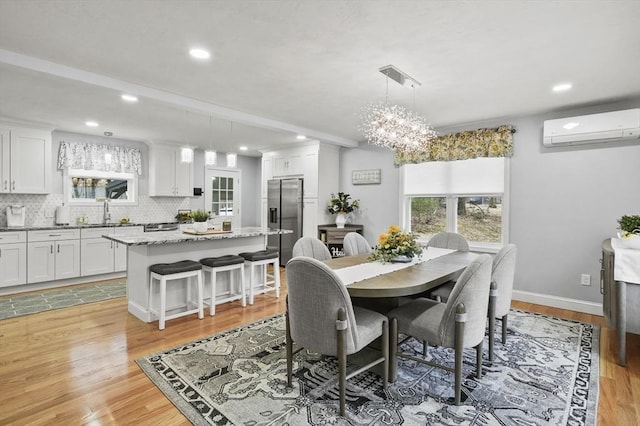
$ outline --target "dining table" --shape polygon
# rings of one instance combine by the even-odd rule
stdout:
[[[343,281],[354,305],[361,306],[385,314],[396,307],[401,305],[408,297],[415,297],[448,282],[456,280],[464,270],[479,254],[474,253],[429,247],[424,249],[422,256],[405,265],[386,264],[378,261],[370,262],[370,254],[362,254],[337,258],[324,261]],[[395,382],[397,375],[397,366],[390,362],[389,369],[389,381]]]

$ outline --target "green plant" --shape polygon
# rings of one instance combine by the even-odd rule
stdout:
[[[618,220],[619,226],[618,228],[622,230],[624,235],[633,233],[640,234],[640,215],[624,215]]]
[[[342,213],[351,213],[359,208],[359,200],[350,201],[350,195],[343,192],[339,192],[337,196],[333,192],[327,208],[329,213],[333,214]]]
[[[399,256],[404,256],[412,258],[421,254],[422,248],[418,244],[414,236],[410,233],[406,233],[401,231],[400,227],[396,225],[392,225],[383,233],[378,237],[378,244],[373,252],[369,257],[370,261],[380,260],[388,262]]]
[[[187,211],[180,211],[175,217],[175,219],[182,223],[183,222],[191,222],[192,220],[191,216],[191,212]]]
[[[204,222],[208,220],[210,216],[210,212],[207,212],[203,210],[193,210],[190,215],[192,219],[196,222]]]

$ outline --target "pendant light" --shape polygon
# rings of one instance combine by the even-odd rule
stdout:
[[[227,166],[227,167],[232,168],[236,168],[237,166],[237,154],[234,152],[229,152],[226,154]],[[234,146],[233,141],[233,122],[230,122],[230,135],[232,150]]]
[[[213,142],[214,136],[213,138],[212,123],[212,118],[210,115],[210,134],[211,132],[210,148],[209,150],[205,150],[205,164],[211,166],[215,166],[217,163],[217,154],[216,150],[213,149]]]

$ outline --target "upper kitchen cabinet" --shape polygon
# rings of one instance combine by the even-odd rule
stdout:
[[[189,162],[182,161],[181,154],[181,148],[173,146],[149,144],[149,196],[177,196],[184,197],[191,196],[193,192],[193,161]]]
[[[52,170],[51,133],[46,131],[33,129],[1,126],[0,131],[0,193],[35,194],[46,194],[51,192],[51,174]]]

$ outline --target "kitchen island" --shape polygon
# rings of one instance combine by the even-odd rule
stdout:
[[[200,235],[187,234],[180,230],[163,232],[147,233],[136,235],[106,235],[102,237],[127,246],[127,295],[129,312],[141,320],[149,323],[154,320],[148,309],[149,283],[149,266],[158,263],[169,263],[185,260],[192,260],[197,261],[206,257],[214,257],[232,254],[236,255],[242,252],[263,250],[266,246],[267,236],[272,235],[292,233],[290,230],[272,229],[253,227],[243,227],[229,232]],[[178,309],[184,305],[185,296],[183,286],[167,286],[167,309]],[[218,281],[223,290],[219,294],[224,294],[224,286],[228,286],[228,281],[224,281],[222,275]],[[154,302],[154,306],[158,306],[158,302]]]

